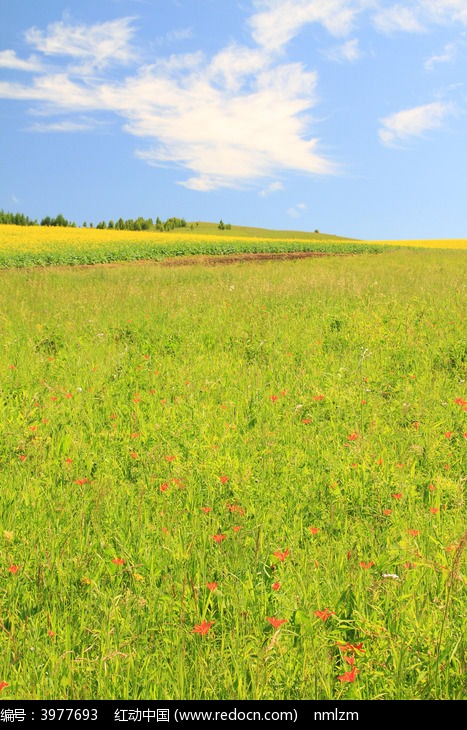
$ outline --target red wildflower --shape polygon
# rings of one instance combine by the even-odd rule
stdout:
[[[283,624],[287,622],[287,619],[279,619],[272,617],[266,617],[266,620],[276,629],[278,628]]]
[[[447,439],[451,439],[452,438],[453,432],[451,431],[447,432],[445,432],[444,435]]]
[[[352,655],[344,655],[343,657],[344,661],[345,661],[352,666],[355,664],[355,657]]]
[[[320,532],[320,528],[312,527],[310,527],[308,528],[312,535],[314,535]]]
[[[213,540],[217,542],[217,543],[221,543],[227,536],[224,534],[217,534],[212,536]]]
[[[233,531],[237,533],[238,532],[242,529],[242,527],[237,525],[233,526]]]
[[[136,459],[138,458],[138,454],[135,452],[131,452],[131,458]]]
[[[88,478],[81,478],[83,479],[78,479],[74,482],[77,484],[81,486],[82,485],[89,482]]]
[[[230,504],[228,506],[230,512],[234,513],[235,512],[239,513],[242,517],[244,515],[244,511],[243,508],[238,505],[234,505]]]
[[[164,458],[166,458],[166,461],[171,462],[175,460],[176,458],[176,456],[172,455],[168,455]]]
[[[208,621],[204,620],[199,624],[194,626],[193,631],[194,633],[198,633],[202,635],[206,635],[209,631],[214,622],[215,621]]]
[[[338,680],[342,682],[350,682],[350,683],[354,682],[356,678],[356,674],[360,671],[354,666],[351,671],[350,671],[338,676]]]
[[[395,493],[391,496],[395,499],[400,500],[402,497],[403,496],[402,493]]]
[[[67,464],[71,464],[73,461],[73,459],[72,459],[68,457],[68,458],[65,459],[65,461]]]
[[[205,513],[207,514],[208,513],[213,510],[211,509],[213,508],[207,507],[202,507],[201,510]]]
[[[335,613],[328,608],[327,607],[324,611],[318,610],[317,609],[313,614],[322,620],[325,621],[332,615]]]
[[[312,421],[312,419],[310,418],[306,418],[302,419],[302,421],[305,425],[309,425]]]
[[[428,487],[429,491],[434,492],[436,489],[436,487],[432,484],[431,483]]]
[[[354,441],[358,439],[359,435],[357,432],[353,432],[347,436],[349,441]]]
[[[383,513],[385,516],[389,516],[392,512],[392,510],[390,509],[385,509],[384,508]]]
[[[363,648],[363,642],[360,643],[355,645],[350,643],[348,643],[344,645],[339,645],[338,643],[338,648],[343,652],[354,652],[356,651],[361,653],[365,653],[365,650]]]
[[[320,394],[315,396],[312,398],[316,401],[322,401],[324,399],[324,395]]]
[[[160,491],[164,492],[165,491],[168,489],[168,484],[167,482],[163,482],[160,487]]]
[[[420,429],[419,428],[419,423],[418,421],[414,421],[413,425],[416,430]]]
[[[216,582],[210,582],[206,583],[207,588],[211,591],[213,591],[218,587],[218,583]]]
[[[125,564],[125,560],[122,558],[113,558],[112,561],[115,565],[121,565]]]
[[[279,590],[280,586],[280,583],[278,582],[276,582],[272,584],[272,589],[275,591]]]
[[[278,400],[279,396],[275,395],[271,395],[270,398],[271,401],[274,402]]]
[[[26,455],[21,454],[20,456],[19,454],[19,458],[21,461],[25,461],[27,457]]]
[[[284,562],[286,558],[289,554],[289,550],[288,547],[285,551],[281,552],[282,551],[277,551],[272,554],[282,562]]]
[[[16,574],[21,568],[21,566],[16,565],[12,564],[8,569],[11,574]]]
[[[430,512],[435,515],[436,514],[438,513],[439,509],[440,508],[430,508]]]
[[[9,683],[4,681],[1,681],[0,684],[0,691],[9,686]]]
[[[224,484],[228,482],[229,481],[229,477],[227,476],[221,476],[219,477],[222,484]]]
[[[417,530],[413,529],[408,529],[407,532],[412,536],[417,536],[421,533]]]
[[[362,561],[361,563],[360,561],[360,567],[364,569],[369,569],[375,565],[373,561],[366,562]]]

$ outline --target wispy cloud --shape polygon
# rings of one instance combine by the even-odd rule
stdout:
[[[45,31],[34,27],[25,32],[25,41],[46,56],[50,56],[77,59],[83,64],[82,68],[90,70],[94,69],[101,70],[111,65],[118,64],[125,64],[134,59],[135,52],[130,43],[135,31],[132,18],[128,17],[91,25],[80,24],[74,25],[61,21],[49,25]]]
[[[82,118],[81,120],[77,119],[73,120],[63,120],[51,122],[37,122],[29,126],[26,130],[41,133],[69,133],[93,131],[102,126],[102,122],[89,118]]]
[[[412,138],[423,136],[425,132],[435,130],[441,128],[446,117],[454,113],[455,109],[451,103],[438,101],[433,103],[403,110],[385,118],[380,120],[382,126],[379,131],[379,139],[384,145],[391,146],[395,146]]]
[[[399,32],[420,32],[427,31],[432,25],[441,25],[446,26],[457,24],[467,25],[467,5],[465,0],[412,0],[408,2],[399,2],[388,5],[380,1],[375,3],[376,7],[373,18],[375,26],[378,30],[386,33]]]
[[[305,211],[307,207],[305,203],[299,203],[294,206],[289,208],[288,207],[287,213],[290,217],[295,218],[299,218]]]
[[[275,181],[271,183],[266,187],[259,192],[259,196],[265,198],[269,197],[273,193],[280,191],[284,189],[284,187],[282,183],[278,181]]]
[[[449,63],[454,61],[457,55],[457,43],[449,43],[444,46],[443,52],[439,54],[435,54],[425,61],[424,66],[425,70],[431,71],[437,64],[444,63]]]
[[[342,63],[345,62],[356,62],[362,55],[359,47],[359,43],[358,39],[351,39],[342,44],[333,47],[326,50],[324,54],[329,60]]]
[[[307,25],[314,23],[320,24],[331,34],[335,36],[345,36],[353,29],[355,20],[365,3],[360,0],[256,0],[256,5],[260,10],[251,17],[249,22],[252,30],[253,37],[259,46],[277,51],[281,49]]]
[[[419,8],[415,7],[413,2],[410,6],[396,4],[389,7],[384,7],[375,13],[373,20],[375,27],[380,31],[385,33],[398,32],[423,32],[424,26],[419,16]]]
[[[13,50],[6,50],[4,51],[0,51],[0,68],[4,68],[28,72],[39,72],[44,69],[41,62],[37,56],[31,56],[27,59],[20,59]]]
[[[200,52],[162,57],[150,65],[141,65],[122,80],[116,82],[106,71],[109,65],[134,63],[136,56],[133,47],[135,28],[130,18],[97,25],[68,25],[63,21],[49,25],[45,31],[30,29],[25,37],[46,63],[52,56],[55,66],[35,75],[28,84],[0,82],[0,97],[38,102],[41,113],[52,115],[67,114],[66,122],[54,119],[48,127],[49,131],[82,131],[82,119],[70,119],[70,113],[112,112],[122,118],[124,131],[145,141],[136,154],[151,165],[175,165],[189,171],[189,176],[179,182],[192,190],[202,191],[257,184],[286,168],[319,175],[336,173],[336,166],[319,151],[318,138],[310,136],[308,112],[317,104],[317,75],[299,63],[283,63],[274,58],[268,49],[258,46],[229,45],[211,57]],[[47,124],[35,125],[36,131],[46,131]]]

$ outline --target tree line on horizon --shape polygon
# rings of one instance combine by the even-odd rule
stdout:
[[[135,219],[124,219],[121,217],[116,221],[100,221],[94,228],[100,229],[120,230],[143,231],[152,231],[156,230],[163,231],[173,230],[177,228],[183,228],[187,226],[185,218],[171,217],[164,221],[157,217],[155,222],[152,218],[147,218],[139,217]],[[37,225],[55,227],[77,227],[77,223],[67,220],[61,213],[54,217],[46,216],[39,222],[30,218],[22,213],[13,213],[0,210],[0,224],[10,224],[22,226],[33,226]],[[93,223],[88,224],[85,220],[81,226],[85,228],[93,228]]]

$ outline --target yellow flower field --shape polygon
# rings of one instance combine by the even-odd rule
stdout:
[[[157,260],[167,257],[206,255],[223,255],[237,253],[272,253],[309,251],[325,253],[357,253],[381,251],[390,247],[411,247],[431,249],[467,250],[467,239],[448,240],[359,241],[318,234],[287,231],[270,231],[238,227],[234,232],[213,232],[213,226],[206,231],[194,230],[190,227],[164,232],[67,227],[25,226],[2,224],[0,228],[0,268],[27,266],[90,264],[148,259]]]

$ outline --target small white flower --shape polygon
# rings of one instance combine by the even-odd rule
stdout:
[[[391,574],[383,573],[382,576],[383,578],[387,578],[391,579],[400,580],[400,577],[396,574]]]

